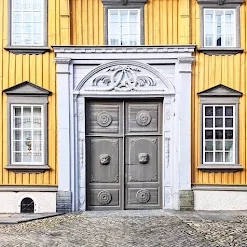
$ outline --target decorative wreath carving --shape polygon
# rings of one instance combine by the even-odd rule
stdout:
[[[112,198],[111,194],[107,191],[105,190],[103,190],[99,192],[97,198],[99,203],[103,204],[101,205],[106,205],[110,203],[112,199]]]
[[[98,113],[97,117],[97,121],[100,126],[103,127],[109,127],[107,126],[111,125],[112,121],[112,115],[105,111],[101,111],[103,112]]]
[[[103,165],[108,165],[110,162],[110,156],[107,154],[102,154],[99,156],[100,160],[100,164]]]
[[[148,112],[144,110],[140,111],[139,111],[136,116],[136,120],[139,125],[141,126],[145,126],[149,125],[152,119],[151,114]]]
[[[136,198],[138,202],[143,203],[147,203],[150,199],[150,192],[149,194],[148,190],[143,189],[139,190],[136,194]]]

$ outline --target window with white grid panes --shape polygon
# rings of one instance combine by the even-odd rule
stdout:
[[[236,47],[236,24],[235,9],[204,9],[204,47]]]
[[[12,13],[11,20],[12,24],[11,35],[11,45],[30,46],[43,46],[44,44],[44,0],[11,0],[11,7]]]
[[[12,121],[11,122],[11,146],[12,160],[12,164],[37,164],[39,165],[44,163],[44,155],[43,144],[44,140],[43,127],[43,105],[12,105],[11,112]]]
[[[108,12],[108,44],[111,45],[140,45],[140,10],[138,9],[109,9]]]
[[[227,164],[235,164],[235,105],[204,105],[203,108],[203,164],[218,164],[222,163]]]

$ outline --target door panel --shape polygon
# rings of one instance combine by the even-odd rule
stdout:
[[[141,133],[142,133],[146,134],[147,132],[151,134],[161,134],[161,121],[163,119],[158,117],[162,115],[161,106],[162,106],[160,102],[151,102],[153,103],[148,102],[138,103],[134,102],[136,103],[126,103],[126,134]]]
[[[94,102],[87,104],[87,113],[86,124],[87,132],[86,130],[87,135],[94,134],[122,134],[122,125],[123,121],[122,116],[122,104],[121,102],[117,103],[118,102],[113,103],[107,102]]]
[[[123,161],[122,152],[122,138],[111,138],[95,137],[87,138],[87,164],[91,164],[87,166],[87,193],[88,209],[102,209],[108,207],[116,209],[122,208],[121,196],[122,192],[121,186],[122,182],[122,174],[121,170],[123,166],[122,159]],[[97,208],[93,207],[97,206]]]
[[[160,208],[161,204],[159,200],[160,188],[160,180],[161,175],[160,168],[160,164],[161,160],[160,158],[161,136],[150,136],[148,137],[126,137],[126,156],[125,167],[126,179],[125,177],[126,185],[126,208]]]

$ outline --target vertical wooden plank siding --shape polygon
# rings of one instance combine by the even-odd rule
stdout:
[[[0,3],[0,91],[9,87],[27,80],[52,92],[52,96],[49,96],[48,111],[48,164],[51,168],[51,170],[44,173],[36,174],[21,173],[17,174],[3,168],[7,165],[7,132],[8,128],[7,123],[6,95],[2,93],[0,95],[0,115],[2,116],[0,119],[0,184],[7,185],[57,185],[57,146],[56,142],[57,138],[56,129],[56,77],[54,59],[54,53],[51,51],[41,55],[15,55],[3,49],[7,44],[8,22],[8,0],[2,0]],[[58,0],[48,1],[48,46],[55,44],[70,44],[70,17],[69,0]]]
[[[193,65],[192,84],[192,129],[196,131],[192,131],[192,184],[246,184],[246,179],[247,175],[246,170],[246,153],[247,149],[246,142],[246,134],[247,128],[246,123],[247,119],[246,112],[247,105],[246,98],[246,84],[247,80],[246,67],[246,50],[244,53],[230,56],[209,56],[202,53],[195,52],[195,61]],[[241,91],[244,96],[240,98],[239,111],[239,163],[243,166],[244,170],[240,172],[230,173],[209,173],[198,171],[197,168],[200,162],[200,117],[199,100],[197,93],[210,87],[217,85],[218,84],[223,84],[237,90]],[[199,6],[195,0],[190,0],[191,26],[191,44],[197,44],[200,48],[200,10]],[[241,48],[246,49],[247,42],[246,35],[247,35],[246,28],[246,2],[244,1],[240,8],[240,32]]]

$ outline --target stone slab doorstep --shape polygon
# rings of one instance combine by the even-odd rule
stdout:
[[[16,224],[30,221],[47,218],[57,216],[65,214],[63,213],[41,213],[29,214],[17,213],[15,214],[0,214],[0,224]]]

